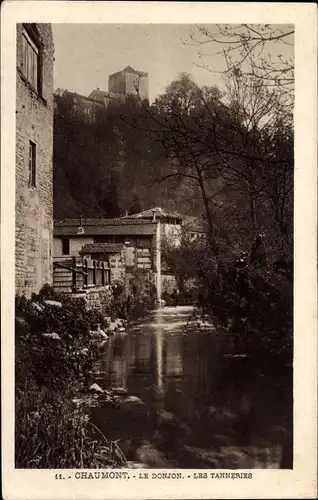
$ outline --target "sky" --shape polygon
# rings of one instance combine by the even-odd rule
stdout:
[[[53,24],[53,33],[55,46],[54,89],[61,88],[87,95],[94,89],[108,90],[108,76],[123,69],[128,65],[139,71],[148,72],[150,101],[163,92],[169,83],[176,78],[182,72],[191,73],[198,85],[217,85],[222,88],[222,78],[220,74],[208,71],[200,66],[199,47],[190,41],[189,35],[190,29],[195,29],[194,25],[149,24]],[[217,53],[221,47],[208,44],[209,57],[206,61],[212,69],[218,72],[224,69],[223,57]],[[215,30],[215,25],[206,25],[211,31]]]
[[[189,25],[160,25],[152,24],[148,25],[118,24],[85,24],[53,24],[53,30],[55,48],[54,89],[61,88],[87,95],[95,88],[108,91],[108,76],[123,69],[129,65],[138,70],[148,72],[150,101],[165,90],[166,86],[182,72],[187,72],[192,74],[199,85],[208,85],[220,83],[220,77],[212,74],[196,65],[200,62],[197,46],[186,44],[182,42],[189,40]],[[222,67],[222,58],[216,56],[214,62],[217,68]]]

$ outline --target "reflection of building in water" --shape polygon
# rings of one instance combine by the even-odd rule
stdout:
[[[127,383],[127,370],[126,341],[126,337],[119,336],[115,334],[112,340],[111,349],[112,362],[111,365],[111,381],[113,386],[121,387],[126,389]]]
[[[164,335],[162,331],[158,331],[155,335],[156,355],[156,385],[159,392],[159,393],[163,392],[163,383],[164,385],[163,376],[163,335]]]
[[[215,388],[216,378],[216,366],[214,361],[216,349],[214,343],[214,338],[208,335],[202,335],[198,337],[198,376],[197,397],[203,404],[207,404],[211,402],[211,398],[216,396]]]
[[[113,339],[109,337],[109,339],[104,345],[102,353],[100,360],[100,364],[99,368],[103,375],[104,379],[107,384],[111,384],[111,370],[112,358],[113,354],[112,343]]]
[[[112,385],[126,389],[127,383],[127,363],[125,357],[118,357],[113,360],[112,369]]]
[[[151,373],[152,367],[151,359],[152,357],[152,338],[147,334],[139,333],[133,337],[134,349],[135,353],[134,358],[135,358],[134,365],[134,371],[136,374]]]
[[[169,335],[169,332],[165,338],[165,376],[177,376],[183,374],[183,367],[182,344],[182,335]]]

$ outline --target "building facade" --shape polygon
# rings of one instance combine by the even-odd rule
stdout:
[[[52,283],[53,261],[53,119],[53,70],[54,48],[51,24],[17,24],[17,76],[16,99],[16,242],[15,251],[16,293],[29,295],[33,292],[37,292],[46,283]]]
[[[56,113],[62,116],[64,112],[84,121],[88,124],[94,123],[97,119],[98,115],[102,116],[106,111],[110,103],[120,104],[124,103],[127,97],[132,96],[139,96],[142,101],[148,100],[148,74],[140,71],[135,70],[128,65],[125,69],[109,76],[109,88],[107,92],[98,88],[94,89],[87,97],[74,92],[64,91],[63,94],[55,95],[54,106]]]
[[[136,220],[128,218],[120,219],[70,219],[54,221],[54,260],[83,255],[83,249],[92,248],[97,244],[108,246],[125,246],[125,266],[128,271],[134,268],[142,269],[155,270],[157,261],[156,250],[156,237],[157,225],[147,220]]]
[[[135,95],[139,94],[140,99],[143,101],[149,99],[148,88],[148,73],[143,72],[134,70],[131,66],[127,66],[121,71],[115,73],[109,76],[108,90],[113,93],[129,95]]]

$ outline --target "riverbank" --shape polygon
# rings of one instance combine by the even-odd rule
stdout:
[[[127,318],[116,318],[114,312],[122,310],[125,306],[124,290],[117,291],[107,313],[92,309],[87,309],[84,299],[74,299],[56,293],[47,286],[29,300],[20,295],[16,298],[15,338],[16,350],[15,435],[15,468],[102,468],[123,466],[126,461],[119,447],[115,441],[107,439],[100,430],[90,421],[90,410],[93,405],[103,403],[116,404],[116,398],[111,391],[105,392],[100,389],[95,381],[97,365],[104,345],[115,332],[124,336],[127,322]],[[141,309],[138,305],[138,293],[130,303],[130,316],[137,316]],[[135,312],[132,304],[137,306]]]
[[[292,381],[273,367],[259,366],[242,353],[224,353],[223,334],[192,307],[165,307],[152,310],[146,317],[128,323],[126,318],[118,319],[86,308],[85,303],[55,296],[47,291],[29,301],[23,298],[17,299],[16,322],[16,468],[112,468],[125,467],[180,468],[278,468],[283,459],[284,441],[290,441],[292,414]],[[290,467],[289,455],[286,468]]]

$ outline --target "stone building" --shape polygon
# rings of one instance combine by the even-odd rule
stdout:
[[[16,245],[15,249],[16,293],[24,293],[28,296],[33,292],[38,292],[43,284],[52,282],[53,208],[53,166],[52,162],[53,148],[53,71],[54,49],[51,24],[17,24],[17,71],[16,94]]]
[[[54,103],[55,113],[61,116],[66,112],[88,124],[94,123],[96,121],[98,114],[104,114],[110,103],[122,104],[128,96],[133,96],[137,97],[138,92],[142,101],[148,100],[148,73],[137,71],[128,66],[121,71],[109,76],[108,92],[99,88],[93,89],[91,93],[87,96],[81,95],[75,92],[64,91],[62,94],[54,96]],[[62,108],[66,105],[66,109]]]
[[[72,257],[88,258],[108,262],[110,269],[110,277],[112,283],[119,281],[132,272],[139,270],[152,276],[159,296],[161,281],[158,289],[160,270],[160,245],[158,239],[158,224],[146,219],[116,218],[118,219],[67,219],[54,221],[54,259],[55,267],[68,260]]]
[[[109,248],[117,246],[116,254],[119,246],[125,246],[125,260],[124,264],[127,270],[134,268],[154,270],[156,266],[156,225],[150,221],[141,219],[136,220],[128,218],[120,218],[116,219],[72,219],[58,220],[54,221],[54,259],[57,260],[71,256],[79,256],[86,253],[85,249],[89,249],[88,255],[93,253],[98,247],[100,251],[93,258],[97,258],[99,253],[103,261],[106,253],[110,253]],[[105,244],[103,248],[100,244]]]
[[[61,117],[67,115],[75,119],[79,119],[84,121],[85,123],[90,124],[95,122],[97,117],[98,113],[105,113],[105,105],[103,101],[101,102],[79,94],[74,92],[64,91],[63,94],[57,95],[54,96],[54,110],[56,115]]]
[[[149,99],[148,90],[148,73],[143,72],[134,70],[131,66],[127,66],[121,71],[115,73],[109,76],[108,90],[112,93],[128,95],[137,95],[138,92],[142,101]]]

